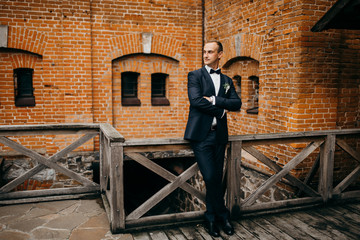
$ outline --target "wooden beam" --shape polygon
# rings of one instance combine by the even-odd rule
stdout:
[[[242,141],[237,141],[235,142],[231,142],[230,149],[230,154],[227,166],[227,201],[226,201],[232,217],[235,218],[240,216],[240,210],[241,188],[240,183],[241,169],[240,167],[241,163],[241,159]]]
[[[56,163],[50,161],[46,158],[35,152],[29,149],[28,149],[20,144],[9,139],[5,137],[0,137],[0,143],[2,143],[7,146],[12,148],[15,150],[20,152],[29,157],[50,168],[52,168],[58,171],[71,178],[76,180],[81,183],[85,185],[95,185],[97,184],[93,182],[84,177],[83,177],[72,171],[56,164]]]
[[[99,132],[99,124],[43,124],[41,125],[4,125],[0,126],[0,136],[18,136],[39,135],[48,135],[71,134],[82,134]]]
[[[268,158],[256,149],[252,147],[243,147],[244,150],[269,167],[274,171],[277,172],[275,173],[280,172],[283,168],[276,164],[275,162]],[[301,190],[314,197],[316,196],[320,196],[321,195],[307,185],[306,185],[298,179],[290,174],[287,174],[283,177],[286,179],[292,184],[297,187]]]
[[[8,192],[10,191],[23,182],[39,172],[46,168],[45,165],[39,164],[22,175],[13,180],[4,186],[0,189],[0,193],[4,192]],[[85,135],[62,150],[52,156],[48,159],[48,161],[53,162],[55,162],[70,152],[74,150],[88,141],[97,135],[99,133],[91,133]]]
[[[289,162],[287,163],[281,171],[271,177],[264,183],[253,193],[246,199],[244,200],[243,205],[244,206],[248,206],[253,204],[256,200],[259,197],[275,184],[283,177],[286,175],[309,155],[318,147],[323,143],[320,141],[318,142],[313,142],[311,143],[305,148]]]
[[[134,220],[139,218],[153,207],[163,199],[186,181],[191,178],[194,174],[198,172],[198,167],[197,163],[195,163],[180,175],[172,182],[166,185],[159,191],[146,201],[140,206],[127,216],[126,220]]]
[[[109,169],[110,173],[110,189],[109,191],[111,196],[110,200],[111,214],[111,227],[112,231],[116,231],[116,229],[125,229],[125,217],[124,200],[124,196],[123,161],[123,145],[119,142],[111,142],[109,147],[110,153],[109,155],[110,159],[110,165]]]
[[[330,199],[332,198],[333,184],[333,177],[334,161],[335,145],[336,139],[336,135],[330,134],[332,135],[328,135],[324,144],[321,148],[320,151],[320,176],[319,191],[321,194],[323,198],[324,202],[326,202]]]
[[[318,154],[318,155],[310,170],[306,176],[304,180],[304,184],[308,185],[312,180],[319,168],[320,162],[320,154]],[[302,191],[300,188],[296,195],[299,196],[302,192]]]
[[[199,220],[203,220],[204,212],[205,211],[195,211],[191,212],[187,212],[171,214],[166,214],[154,216],[149,216],[134,220],[129,220],[125,223],[127,228],[142,227],[152,225],[156,225],[161,224],[162,226],[167,223],[167,226],[169,223],[178,224],[179,224],[179,222]]]
[[[336,144],[349,154],[356,160],[360,163],[360,153],[355,150],[350,146],[343,140],[339,139],[337,139],[336,142]]]
[[[273,202],[257,203],[250,206],[242,206],[241,208],[241,212],[243,213],[260,211],[280,208],[284,208],[302,205],[304,205],[322,202],[322,197],[304,197],[306,198],[301,198],[284,200]]]
[[[100,194],[98,193],[91,192],[89,193],[83,193],[66,195],[46,196],[37,197],[31,198],[12,199],[10,200],[0,200],[0,205],[10,205],[17,204],[32,203],[43,202],[54,201],[67,200],[85,198],[92,197],[96,197]]]
[[[31,198],[45,196],[67,195],[73,194],[84,193],[99,193],[99,187],[98,185],[96,186],[76,187],[51,189],[37,190],[21,191],[6,193],[0,194],[0,200],[16,199],[23,198]]]
[[[147,168],[162,177],[170,182],[174,181],[178,177],[173,174],[167,170],[145,157],[138,153],[126,153],[127,157],[128,156],[143,166]],[[185,182],[184,184],[179,187],[183,189],[183,190],[199,198],[200,200],[205,201],[205,193],[203,193],[199,191],[189,184]]]
[[[326,12],[322,18],[312,27],[311,31],[314,32],[320,32],[320,31],[328,29],[327,26],[336,16],[351,0],[338,0],[330,9],[330,10]]]
[[[360,166],[358,166],[345,178],[334,188],[333,193],[334,194],[338,195],[339,194],[349,186],[353,181],[357,180],[360,176]]]

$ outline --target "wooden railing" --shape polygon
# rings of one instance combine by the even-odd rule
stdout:
[[[263,211],[285,209],[291,207],[307,206],[311,204],[322,204],[334,199],[360,198],[360,191],[343,191],[360,176],[360,164],[344,179],[337,185],[333,187],[334,161],[335,145],[348,153],[359,163],[360,159],[359,152],[340,138],[351,136],[360,142],[360,129],[352,129],[350,130],[342,130],[307,132],[301,132],[231,136],[229,144],[224,172],[226,188],[226,202],[233,217],[248,213]],[[140,139],[107,144],[113,144],[111,149],[105,146],[103,148],[101,162],[102,167],[101,190],[106,193],[104,198],[109,216],[112,232],[118,232],[145,227],[151,225],[165,225],[202,219],[204,211],[185,212],[152,216],[144,216],[148,211],[176,189],[180,188],[203,201],[205,194],[196,189],[186,181],[198,173],[198,168],[196,163],[177,176],[155,163],[154,159],[146,157],[150,153],[168,151],[178,152],[182,150],[190,150],[188,142],[181,139]],[[129,159],[135,161],[168,181],[165,186],[130,213],[125,214],[123,183],[124,162]],[[240,180],[242,154],[255,159],[273,171],[273,175],[268,178],[261,186],[244,199],[242,199]],[[257,202],[265,192],[281,181],[301,191],[306,196],[272,202]],[[310,184],[309,178],[315,174],[317,167],[313,167],[303,181],[292,175],[291,171],[299,164],[309,157],[309,155],[318,155],[317,161],[313,161],[315,166],[319,166],[319,180],[318,189],[314,189]],[[283,166],[279,165],[267,155],[265,146],[277,145],[279,144],[286,145],[295,151],[292,158]],[[304,145],[300,152],[297,148]]]
[[[67,168],[56,163],[57,161],[95,137],[100,134],[105,137],[101,139],[111,142],[125,141],[121,135],[113,128],[108,124],[60,124],[58,125],[32,125],[10,126],[0,126],[0,143],[16,151],[18,154],[26,156],[39,163],[34,167],[15,179],[0,188],[0,204],[9,204],[44,201],[78,198],[84,196],[94,195],[99,195],[100,191],[100,185]],[[83,186],[78,187],[60,188],[42,190],[22,191],[18,191],[12,192],[12,190],[25,181],[46,168],[50,168],[78,182]],[[60,151],[47,158],[37,151],[27,147],[10,138],[12,137],[21,138],[21,137],[51,135],[81,135],[78,139]],[[107,144],[100,141],[101,146]],[[50,143],[43,143],[45,145]]]
[[[187,181],[199,172],[196,162],[180,174],[176,175],[157,164],[153,157],[155,152],[171,152],[173,156],[182,156],[185,151],[189,157],[193,157],[188,141],[180,139],[151,139],[125,140],[110,124],[72,124],[72,125],[0,126],[0,143],[38,162],[38,165],[0,188],[0,204],[17,203],[75,198],[87,194],[98,194],[102,193],[103,201],[107,211],[112,232],[120,232],[152,225],[166,225],[189,221],[197,221],[203,217],[204,211],[197,211],[147,216],[146,213],[167,196],[179,188],[204,202],[206,193],[199,191]],[[324,203],[334,200],[340,200],[360,197],[360,190],[345,191],[351,183],[358,180],[360,175],[360,160],[359,145],[360,129],[348,129],[310,132],[299,132],[230,136],[224,171],[224,184],[226,188],[226,202],[233,217],[246,214],[257,213],[263,211],[278,210]],[[124,185],[124,161],[135,161],[165,179],[168,183],[156,193],[130,212],[126,213]],[[100,185],[56,163],[61,158],[98,135],[100,148]],[[11,192],[15,187],[46,167],[52,168],[82,184],[82,187],[15,192]],[[62,150],[47,158],[37,152],[26,147],[11,139],[14,136],[18,137],[36,135],[65,135],[72,134],[82,135],[79,139],[70,144]],[[253,164],[261,164],[268,167],[270,175],[256,190],[244,198],[240,184],[241,162],[250,158]],[[335,154],[336,149],[347,153],[357,164],[349,174],[334,186],[333,182]],[[302,194],[295,198],[269,202],[258,201],[266,191],[280,182],[288,185]],[[292,174],[292,169],[310,157],[313,165],[307,176],[302,180]],[[283,148],[287,149],[285,165],[279,165],[279,159],[274,158],[271,153]],[[310,180],[316,173],[318,168],[318,186],[314,187]]]

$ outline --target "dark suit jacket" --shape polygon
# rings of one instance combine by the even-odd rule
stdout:
[[[232,111],[238,111],[241,107],[242,103],[236,92],[231,78],[223,74],[220,75],[220,87],[218,95],[215,100],[215,106],[203,97],[215,96],[215,88],[211,78],[205,67],[202,68],[191,72],[188,75],[188,95],[190,103],[190,110],[184,138],[188,140],[197,141],[203,141],[209,132],[213,121],[213,117],[217,117],[217,140],[219,143],[226,144],[228,140],[227,116],[223,114],[225,109]],[[225,94],[224,84],[229,84],[230,88]]]

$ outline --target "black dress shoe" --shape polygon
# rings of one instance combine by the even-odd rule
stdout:
[[[209,222],[207,220],[205,225],[207,230],[210,235],[214,237],[218,237],[220,236],[220,232],[218,227],[216,226],[215,222]]]
[[[233,235],[234,233],[234,229],[229,220],[225,220],[223,223],[223,230],[225,234],[229,235]]]

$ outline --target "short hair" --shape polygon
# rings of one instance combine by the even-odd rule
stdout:
[[[221,42],[216,40],[212,40],[208,41],[204,44],[211,43],[216,43],[218,46],[218,52],[222,52],[223,50],[223,46]]]

